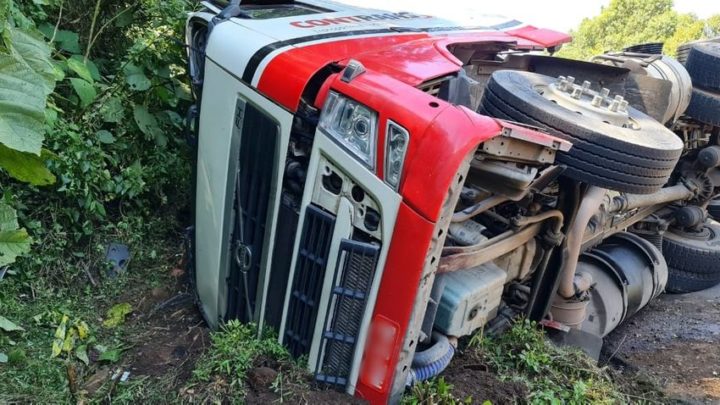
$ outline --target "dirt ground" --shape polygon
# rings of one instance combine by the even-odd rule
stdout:
[[[657,383],[671,402],[698,404],[720,404],[720,285],[715,288],[691,294],[677,295],[666,294],[658,298],[607,337],[601,358],[601,364],[609,364],[620,372],[629,374],[644,373]]]
[[[640,373],[660,386],[671,403],[710,404],[720,403],[720,286],[713,289],[687,295],[663,295],[607,337],[600,364],[609,365],[622,376],[635,380]],[[145,332],[135,336],[121,366],[122,371],[129,371],[131,378],[148,378],[165,383],[180,391],[191,375],[195,360],[209,346],[209,332],[197,310],[185,284],[178,280],[177,285],[166,289],[154,289],[143,294],[127,293],[134,298],[133,307],[137,309],[129,321]],[[459,353],[444,374],[447,380],[452,382],[455,396],[490,399],[494,404],[520,400],[526,396],[526,388],[520,384],[498,380],[482,361],[468,354]],[[272,364],[263,364],[249,373],[248,403],[269,403],[280,399],[270,387],[277,373]],[[304,392],[299,400],[304,403],[346,403],[350,398],[337,392],[309,390]],[[83,388],[91,393],[118,369],[100,369],[86,380]],[[167,381],[170,369],[173,381]]]

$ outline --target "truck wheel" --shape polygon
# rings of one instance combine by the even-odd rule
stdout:
[[[685,112],[685,114],[701,122],[712,125],[719,126],[720,124],[720,94],[714,93],[696,88],[693,88],[692,97],[689,105]]]
[[[716,43],[700,43],[692,46],[689,52],[685,66],[693,81],[693,85],[710,90],[720,90],[720,44]]]
[[[666,290],[673,293],[684,293],[698,291],[712,287],[720,283],[720,223],[711,220],[704,227],[703,231],[697,234],[686,234],[679,231],[668,230],[664,235],[663,242],[663,252],[669,268],[669,278]]]
[[[707,206],[707,211],[710,216],[711,217],[716,220],[720,220],[720,195],[714,197],[714,198],[710,200]]]
[[[544,128],[552,135],[570,141],[573,145],[569,152],[557,154],[557,161],[567,166],[566,176],[590,184],[618,191],[641,194],[653,193],[665,185],[679,158],[684,145],[678,137],[659,123],[636,109],[620,107],[615,113],[609,107],[613,100],[603,96],[599,107],[592,103],[593,97],[601,97],[596,91],[586,91],[579,98],[575,98],[563,91],[553,78],[535,73],[503,70],[493,73],[484,92],[480,112],[487,115]]]

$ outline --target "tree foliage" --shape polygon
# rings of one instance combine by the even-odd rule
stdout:
[[[574,41],[562,49],[559,56],[577,59],[585,59],[609,51],[617,51],[631,45],[652,42],[665,42],[664,52],[673,56],[678,45],[689,41],[720,34],[720,14],[703,21],[692,14],[679,14],[673,8],[673,0],[611,0],[610,4],[602,9],[598,16],[584,19],[577,30],[571,32]]]
[[[182,132],[184,115],[190,96],[184,73],[184,51],[180,44],[187,11],[193,6],[188,0],[0,0],[0,195],[4,196],[0,210],[18,208],[19,223],[13,235],[0,228],[0,267],[28,251],[31,234],[43,247],[43,252],[29,261],[37,268],[54,267],[50,262],[63,260],[68,251],[81,257],[99,228],[110,232],[129,223],[139,223],[168,204],[185,200],[190,169]]]

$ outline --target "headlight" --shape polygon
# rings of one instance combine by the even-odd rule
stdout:
[[[398,190],[402,174],[405,156],[409,140],[409,134],[407,130],[392,121],[388,121],[388,125],[386,133],[386,145],[385,152],[386,160],[384,172],[385,172],[385,181],[396,190]]]
[[[331,91],[328,96],[320,118],[319,126],[325,133],[334,138],[343,146],[371,169],[375,169],[377,130],[377,113],[357,102]]]

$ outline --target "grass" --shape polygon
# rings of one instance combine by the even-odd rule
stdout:
[[[651,402],[657,400],[656,392],[650,393],[647,397],[635,391],[627,392],[627,388],[613,370],[598,367],[594,361],[578,350],[556,347],[546,339],[542,330],[534,323],[527,321],[518,321],[509,331],[497,338],[488,338],[480,332],[467,341],[462,355],[470,357],[484,366],[502,381],[517,384],[527,387],[527,397],[519,399],[522,403],[539,404],[616,404]],[[403,403],[415,405],[426,404],[453,405],[467,403],[478,403],[491,404],[483,398],[461,398],[454,392],[452,382],[441,377],[416,385],[403,399]],[[506,398],[507,402],[516,402],[519,398]],[[478,384],[491,382],[478,380]]]
[[[269,374],[272,378],[270,389],[277,397],[277,402],[288,402],[297,397],[298,392],[309,389],[307,382],[309,375],[299,362],[293,361],[287,349],[278,342],[277,336],[274,332],[265,330],[262,337],[258,339],[255,324],[243,324],[237,321],[230,321],[211,335],[212,345],[197,361],[193,375],[193,379],[188,389],[192,391],[193,402],[216,402],[228,399],[233,402],[243,403],[247,393],[248,373],[251,369],[263,366],[269,367],[265,371],[274,370]]]
[[[529,403],[598,404],[628,403],[627,398],[615,384],[606,370],[596,366],[594,361],[578,350],[557,347],[551,344],[545,339],[544,334],[535,324],[529,321],[519,321],[508,332],[495,339],[478,337],[471,342],[475,350],[479,350],[490,366],[501,378],[523,382],[528,386],[530,394],[527,399]]]
[[[94,278],[98,286],[94,286],[79,268],[87,261],[67,259],[64,267],[55,268],[56,272],[74,272],[72,283],[64,284],[57,281],[67,277],[37,275],[20,261],[17,274],[6,276],[0,283],[0,314],[21,326],[25,330],[9,333],[0,331],[0,353],[11,353],[10,362],[0,365],[0,403],[73,403],[87,399],[81,388],[82,382],[100,367],[111,367],[114,362],[110,360],[100,360],[98,349],[117,350],[120,354],[128,348],[128,337],[137,332],[131,325],[121,325],[115,328],[105,328],[102,324],[108,308],[144,291],[173,282],[170,272],[173,263],[178,263],[179,237],[174,219],[165,217],[138,227],[127,227],[124,231],[97,235],[94,240],[119,241],[129,243],[133,257],[127,274],[111,279],[104,277],[101,249],[93,254],[92,260],[98,263]],[[89,328],[89,335],[84,339],[76,338],[72,351],[52,357],[52,348],[56,330],[64,316],[68,316],[68,329],[73,323],[85,322]],[[87,365],[77,357],[75,349],[85,345],[92,361]]]
[[[434,379],[422,382],[413,386],[410,392],[402,398],[403,405],[449,405],[470,404],[474,402],[471,397],[465,398],[458,398],[453,392],[453,385],[445,381],[444,377],[439,377]],[[486,402],[482,405],[489,405],[490,403]]]

